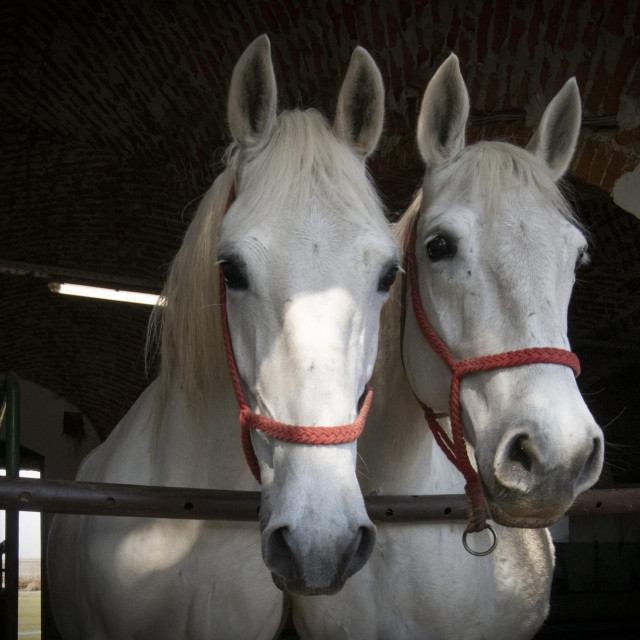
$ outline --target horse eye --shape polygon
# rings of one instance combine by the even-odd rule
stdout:
[[[380,278],[378,285],[378,292],[388,292],[395,281],[398,270],[398,265],[393,265],[386,270]]]
[[[428,257],[433,263],[445,258],[450,258],[454,256],[456,252],[456,248],[454,244],[447,239],[444,235],[439,234],[430,239],[426,244],[426,249]]]
[[[230,289],[237,290],[246,290],[248,287],[248,281],[242,272],[234,263],[227,261],[222,261],[220,264],[220,268],[222,269],[226,286]]]

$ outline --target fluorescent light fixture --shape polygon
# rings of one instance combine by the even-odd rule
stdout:
[[[115,301],[149,305],[154,306],[159,300],[162,305],[164,300],[159,295],[125,290],[103,288],[91,286],[66,283],[62,283],[50,282],[49,289],[53,292],[57,293]]]

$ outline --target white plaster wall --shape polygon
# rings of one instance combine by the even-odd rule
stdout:
[[[87,453],[98,445],[100,441],[94,427],[84,415],[85,439],[79,447],[62,433],[63,419],[64,412],[80,412],[75,406],[42,386],[20,378],[21,409],[20,414],[20,444],[45,457],[43,478],[72,480],[75,476],[80,462]],[[0,439],[6,439],[5,426],[0,431]]]
[[[613,191],[613,198],[615,203],[620,207],[640,218],[640,163],[633,171],[625,174],[620,177],[614,186]]]

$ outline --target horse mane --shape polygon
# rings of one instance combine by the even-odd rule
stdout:
[[[165,302],[156,306],[151,315],[147,338],[147,358],[160,354],[160,369],[158,377],[158,422],[163,415],[172,382],[177,375],[189,408],[196,417],[202,415],[218,386],[226,383],[227,369],[219,310],[219,272],[217,257],[221,223],[224,216],[230,191],[236,184],[239,198],[243,195],[242,169],[246,162],[256,166],[251,187],[252,198],[242,200],[249,222],[285,211],[295,215],[297,206],[322,188],[323,202],[338,216],[353,216],[355,212],[362,212],[359,224],[372,225],[386,232],[386,219],[379,199],[362,162],[346,144],[335,136],[325,118],[316,110],[281,112],[267,140],[255,148],[245,149],[232,144],[225,155],[227,165],[204,196],[170,267],[162,295]]]
[[[565,192],[563,183],[554,182],[545,164],[527,150],[502,141],[480,141],[467,147],[449,163],[437,170],[439,184],[453,182],[460,187],[458,191],[462,196],[474,183],[481,186],[486,215],[497,215],[505,189],[517,185],[533,195],[541,206],[555,209],[568,221],[587,235],[586,230],[577,218]],[[384,365],[398,348],[400,333],[401,284],[397,281],[391,289],[389,298],[382,312],[380,330],[379,351],[376,369],[384,370]],[[392,227],[392,232],[399,246],[404,250],[404,240],[423,208],[423,192],[428,197],[436,187],[431,174],[427,172],[424,188],[419,190],[406,211]],[[516,196],[523,191],[515,190]]]
[[[236,150],[230,146],[227,156],[229,164],[204,195],[179,249],[171,264],[162,293],[161,301],[152,310],[147,331],[147,360],[160,356],[160,365],[157,386],[158,421],[163,414],[174,372],[182,372],[180,381],[189,406],[203,407],[203,390],[218,383],[225,364],[224,351],[221,347],[222,330],[218,312],[219,288],[217,253],[220,225],[225,212],[228,198],[235,181],[235,166]]]
[[[507,190],[511,190],[516,199],[525,192],[533,196],[541,208],[557,210],[569,223],[583,230],[568,200],[568,192],[563,182],[555,183],[544,161],[523,148],[503,141],[480,141],[466,147],[460,154],[438,171],[440,184],[455,184],[462,196],[473,185],[480,185],[480,196],[485,205],[485,214],[489,216],[496,215],[502,203],[502,198]],[[429,189],[434,186],[429,173],[425,179],[425,191],[429,196]]]

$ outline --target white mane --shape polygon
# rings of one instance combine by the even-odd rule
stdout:
[[[224,215],[230,191],[236,182],[239,193],[248,187],[256,197],[250,201],[246,220],[250,221],[280,214],[284,201],[294,210],[300,210],[314,195],[321,194],[323,203],[332,209],[332,215],[358,217],[354,222],[373,226],[386,233],[386,220],[379,200],[369,180],[363,163],[348,146],[333,134],[324,116],[313,110],[280,113],[266,143],[254,149],[239,149],[235,143],[227,152],[227,167],[206,193],[172,263],[162,295],[167,301],[166,306],[156,306],[150,320],[147,349],[150,354],[159,349],[161,357],[158,391],[161,415],[172,377],[178,375],[188,404],[197,416],[204,410],[211,397],[211,391],[225,379],[227,367],[223,345],[219,312],[219,279],[217,257],[220,224]],[[258,169],[251,173],[258,177],[249,185],[243,185],[243,165],[250,162]]]
[[[496,216],[506,190],[516,188],[516,193],[533,195],[540,207],[557,211],[573,224],[579,226],[571,207],[561,189],[553,179],[547,166],[543,160],[533,155],[527,150],[508,143],[497,141],[481,141],[466,147],[459,155],[437,172],[437,180],[428,173],[424,184],[427,197],[431,196],[430,189],[437,189],[435,182],[442,188],[452,189],[457,193],[464,193],[473,185],[479,186],[485,216]]]
[[[423,192],[428,197],[441,188],[451,188],[454,193],[462,193],[473,185],[480,185],[485,216],[497,215],[505,189],[518,185],[522,190],[516,192],[533,194],[540,205],[557,210],[564,218],[584,232],[561,188],[553,180],[545,164],[526,150],[511,144],[497,141],[481,141],[466,147],[452,162],[437,171],[437,186],[433,177],[427,174],[424,189],[420,189],[407,210],[393,227],[393,233],[400,247],[404,248],[405,237],[423,208]],[[382,371],[390,353],[397,349],[400,336],[400,325],[401,285],[399,281],[392,288],[389,299],[383,310],[381,320],[379,355],[377,368]]]

